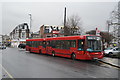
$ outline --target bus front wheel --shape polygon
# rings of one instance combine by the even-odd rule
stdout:
[[[52,55],[54,58],[55,56],[55,52],[53,50]]]
[[[29,49],[29,52],[32,53],[31,49]]]
[[[74,52],[71,56],[71,57],[74,61],[76,58],[76,56]]]

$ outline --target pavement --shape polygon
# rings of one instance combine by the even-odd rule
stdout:
[[[109,64],[116,67],[120,68],[120,59],[116,58],[108,57],[104,57],[104,58],[100,60],[103,62]]]

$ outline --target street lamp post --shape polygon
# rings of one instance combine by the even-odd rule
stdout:
[[[64,15],[64,36],[68,36],[67,35],[66,29],[67,31],[66,22],[66,8],[65,6]]]
[[[120,49],[120,0],[118,3],[118,46]]]
[[[30,37],[32,33],[32,32],[31,28],[32,30],[32,14],[30,14],[32,13],[28,14],[30,18]]]

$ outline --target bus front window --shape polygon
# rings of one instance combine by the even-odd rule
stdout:
[[[87,51],[101,51],[102,49],[102,45],[101,38],[99,36],[98,38],[96,37],[97,38],[93,39],[92,38],[87,40],[87,47],[88,45]]]

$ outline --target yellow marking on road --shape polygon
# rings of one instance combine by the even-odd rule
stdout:
[[[15,80],[9,72],[0,64],[0,65],[2,68],[12,80]]]

